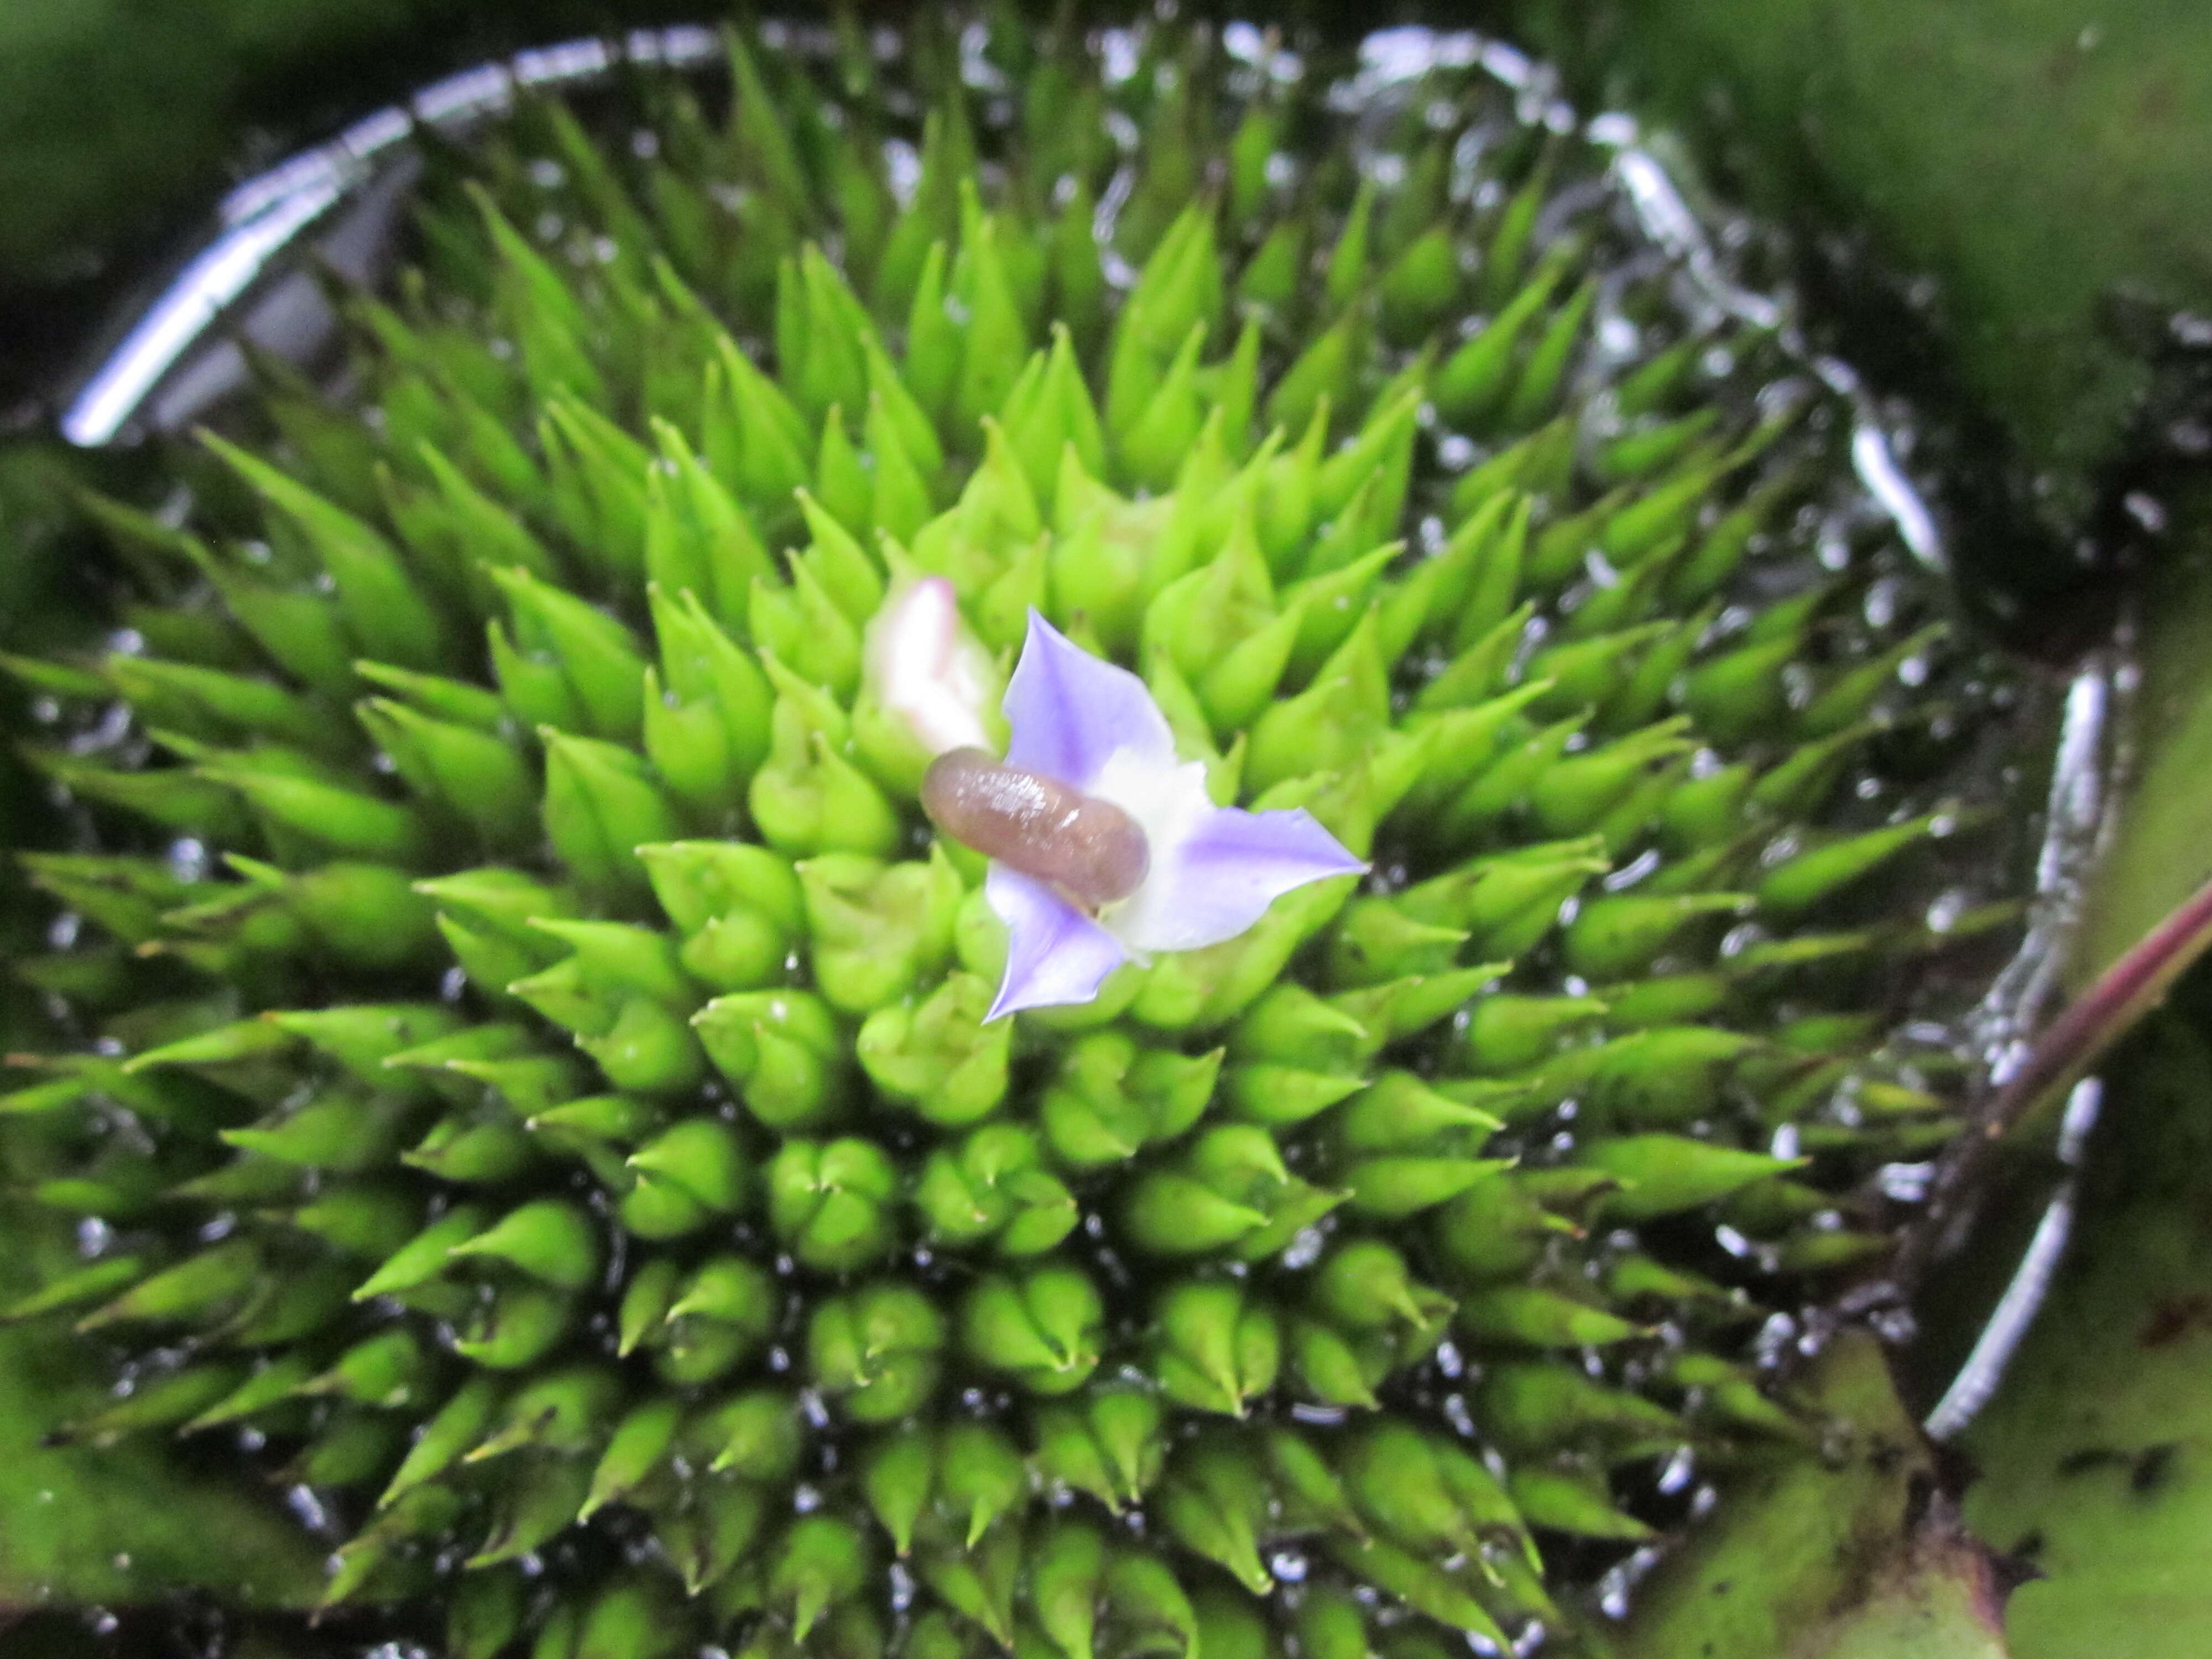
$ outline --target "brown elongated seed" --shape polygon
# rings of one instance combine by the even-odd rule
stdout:
[[[1149,850],[1144,831],[1124,810],[1043,775],[1006,765],[982,749],[960,748],[941,754],[931,763],[921,787],[921,801],[932,820],[953,838],[1023,872],[1052,883],[1093,909],[1127,896],[1141,884],[1149,868]]]

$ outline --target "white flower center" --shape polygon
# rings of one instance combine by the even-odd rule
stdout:
[[[1183,847],[1200,823],[1216,810],[1206,789],[1206,768],[1202,762],[1175,762],[1165,765],[1131,747],[1114,750],[1085,793],[1121,808],[1145,833],[1151,860],[1145,881],[1126,899],[1099,912],[1098,923],[1127,948],[1137,953],[1191,948],[1188,919],[1176,915],[1172,904]]]

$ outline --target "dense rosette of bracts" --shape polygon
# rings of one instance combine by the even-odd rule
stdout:
[[[22,964],[58,1028],[0,1099],[8,1182],[80,1231],[78,1260],[4,1313],[112,1352],[131,1386],[59,1434],[216,1438],[315,1492],[331,1529],[332,1605],[449,1611],[448,1653],[630,1659],[712,1639],[757,1656],[1415,1656],[1573,1626],[1595,1572],[1688,1511],[1698,1470],[1802,1425],[1760,1384],[1758,1322],[1884,1248],[1872,1174],[1942,1139],[1948,1075],[1901,1032],[1936,951],[2003,920],[1947,850],[1977,819],[1927,783],[1974,741],[1982,687],[1955,671],[1894,548],[1837,505],[1841,442],[1762,341],[1677,303],[1676,273],[1623,238],[1590,158],[1468,70],[1437,70],[1342,114],[1322,68],[1192,31],[1059,41],[983,27],[901,48],[736,40],[727,119],[663,82],[621,118],[533,105],[477,154],[434,155],[412,270],[386,296],[351,295],[349,362],[320,389],[277,368],[143,507],[94,501],[122,557],[112,648],[9,666],[40,700],[35,761],[73,807],[82,847],[24,859],[58,908],[52,954]],[[919,800],[932,757],[963,746],[1146,813],[1161,903],[1091,904],[934,830]],[[1058,726],[1030,726],[1053,668],[1092,679]],[[1135,760],[1078,752],[1103,708]]]

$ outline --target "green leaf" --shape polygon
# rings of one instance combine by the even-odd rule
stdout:
[[[1637,1592],[1637,1605],[1618,1650],[1626,1659],[2004,1659],[1987,1555],[1942,1522],[1941,1508],[1914,1525],[1935,1474],[1928,1448],[1893,1391],[1881,1346],[1865,1333],[1846,1332],[1831,1343],[1803,1382],[1808,1406],[1830,1418],[1828,1458],[1796,1446],[1766,1449],[1727,1478],[1717,1523],[1656,1570]]]
[[[1999,1391],[1961,1442],[1982,1473],[1964,1502],[1967,1522],[1995,1547],[2013,1552],[2043,1575],[2015,1593],[2007,1620],[2020,1659],[2127,1653],[2134,1659],[2182,1659],[2212,1649],[2212,1579],[2203,1569],[2212,1551],[2212,1241],[2203,1220],[2212,1211],[2212,1048],[2204,1037],[2203,975],[2192,983],[2193,1003],[2159,1017],[2112,1066],[2106,1085],[2109,1115],[2084,1178],[2076,1243]]]

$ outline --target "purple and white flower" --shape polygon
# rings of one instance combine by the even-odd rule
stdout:
[[[1234,938],[1255,925],[1278,896],[1314,881],[1363,872],[1367,866],[1303,809],[1256,812],[1216,805],[1207,793],[1206,764],[1180,757],[1166,718],[1138,676],[1085,652],[1032,610],[1023,650],[1001,703],[1012,734],[1003,765],[1120,809],[1142,834],[1148,859],[1133,891],[1093,909],[1053,881],[994,856],[986,876],[986,900],[1009,930],[1006,974],[988,1018],[1041,1006],[1090,1002],[1117,966],[1160,952],[1195,950]],[[1039,819],[1022,833],[1050,834],[1050,820]],[[918,691],[902,695],[918,705],[930,699]],[[924,732],[939,752],[953,746]],[[949,732],[956,722],[937,721],[936,732]]]

